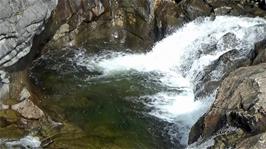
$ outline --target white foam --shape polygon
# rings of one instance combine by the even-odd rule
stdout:
[[[2,143],[5,147],[10,148],[15,148],[22,147],[26,149],[30,149],[35,148],[41,149],[41,142],[39,138],[37,137],[29,136],[25,136],[27,137],[21,138],[22,139],[15,141],[17,140],[11,141],[13,140],[6,140],[0,139],[0,145],[2,145]]]

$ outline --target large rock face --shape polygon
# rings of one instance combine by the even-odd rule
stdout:
[[[57,4],[57,0],[0,0],[0,29],[1,27],[0,34],[0,70],[2,70],[14,64],[31,51],[33,39],[35,35],[40,33],[44,29],[44,25],[50,16],[52,11]],[[0,99],[4,98],[3,96],[7,94],[9,91],[8,83],[9,85],[9,76],[5,71],[0,71],[0,95]]]
[[[44,22],[48,19],[52,11],[56,5],[56,0],[29,0],[31,1],[25,0],[0,0],[0,29],[1,27],[0,34],[0,66],[1,68],[9,66],[17,62],[21,58],[30,52],[33,39],[35,34],[39,34],[42,30],[44,26]]]
[[[24,68],[21,68],[17,70],[13,70],[12,72],[7,72],[5,68],[12,66],[17,62],[24,57],[31,51],[34,38],[36,35],[41,33],[44,29],[45,24],[49,18],[53,10],[57,4],[57,0],[0,0],[0,38],[0,103],[2,105],[3,99],[12,98],[17,98],[23,87],[28,86],[25,78],[20,75]]]
[[[245,138],[261,133],[266,130],[265,123],[266,125],[266,115],[265,117],[266,105],[266,64],[261,64],[259,65],[239,68],[239,69],[231,73],[222,83],[219,89],[216,99],[209,112],[204,115],[194,126],[190,134],[190,138],[189,143],[192,143],[196,141],[200,138],[205,139],[214,137],[215,142],[214,147],[219,147],[223,146],[230,147],[243,146],[244,143],[237,144]],[[259,144],[259,139],[250,138],[250,141],[257,142],[253,144]]]
[[[142,49],[153,43],[152,26],[152,13],[150,9],[152,5],[149,0],[131,1],[119,1],[113,0],[109,1],[105,0],[97,0],[93,1],[87,0],[59,0],[59,3],[52,17],[50,24],[47,29],[47,33],[43,38],[47,38],[51,41],[45,45],[45,49],[59,49],[68,46],[82,47],[92,51],[97,51],[109,47],[114,49],[129,47],[133,49]]]
[[[104,49],[121,50],[129,48],[136,51],[141,51],[149,49],[153,44],[156,41],[168,33],[171,33],[177,25],[182,23],[177,19],[178,15],[176,2],[172,0],[140,0],[136,1],[128,0],[97,0],[93,1],[87,0],[59,0],[58,5],[47,29],[47,32],[40,38],[49,40],[49,42],[44,44],[44,49],[60,49],[66,46],[82,47],[92,52],[96,52]]]
[[[30,91],[30,87],[27,78],[26,67],[15,69],[14,64],[21,64],[20,60],[32,51],[32,46],[34,38],[44,30],[44,27],[57,4],[57,0],[0,0],[0,138],[12,138],[21,137],[23,134],[21,128],[29,130],[33,128],[33,123],[37,123],[39,119],[43,118],[44,114],[31,100],[35,99],[34,95]],[[0,149],[2,144],[0,140]]]

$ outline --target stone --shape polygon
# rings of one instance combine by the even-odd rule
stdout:
[[[22,0],[0,0],[0,5],[1,3],[0,10],[1,14],[0,15],[0,29],[1,27],[0,36],[0,68],[8,67],[14,64],[21,58],[28,54],[30,51],[33,39],[35,35],[40,33],[43,29],[44,23],[49,17],[57,2],[56,0],[34,0],[28,1]]]
[[[11,124],[5,117],[0,117],[0,128],[6,127]]]
[[[210,137],[215,136],[225,127],[234,127],[243,130],[244,134],[241,136],[235,142],[231,142],[231,144],[237,144],[239,140],[243,140],[247,136],[253,136],[259,133],[266,131],[265,124],[266,126],[266,118],[265,114],[266,108],[266,70],[266,64],[265,63],[254,66],[242,67],[231,73],[230,73],[228,77],[224,79],[219,89],[215,100],[211,108],[193,127],[190,133],[189,143],[192,143],[196,141],[200,138],[206,139]],[[226,134],[224,137],[227,138]]]
[[[221,15],[227,15],[231,12],[232,8],[231,7],[223,6],[222,7],[216,8],[215,7],[214,12],[216,16]]]
[[[265,63],[266,61],[266,40],[262,40],[262,41],[255,44],[256,54],[256,56],[253,62],[254,65],[262,63]]]
[[[11,109],[17,112],[23,116],[24,118],[29,119],[39,119],[43,117],[44,116],[44,112],[31,101],[32,100],[27,99],[17,104],[11,106]]]
[[[224,0],[207,0],[208,5],[213,8],[215,16],[216,15],[223,15],[246,16],[261,16],[261,17],[265,16],[265,11],[263,8],[264,5],[263,2],[259,2],[259,3],[253,0],[240,0],[236,1]]]
[[[0,110],[6,110],[10,108],[10,106],[9,105],[1,104],[0,105]]]
[[[128,48],[137,51],[146,50],[151,47],[154,42],[153,25],[153,21],[154,19],[152,9],[153,6],[151,2],[147,0],[133,1],[125,0],[127,1],[113,1],[108,5],[106,5],[106,12],[95,20],[90,21],[93,23],[86,21],[81,24],[77,32],[75,40],[78,47],[83,47],[89,50],[93,49],[97,51],[104,49],[114,49],[112,50],[126,49]]]
[[[155,29],[155,36],[156,41],[159,40],[163,39],[163,38],[172,33],[179,27],[183,25],[186,21],[185,20],[184,15],[182,12],[175,3],[174,1],[166,1],[162,0],[164,1],[156,1],[157,3],[155,4],[154,13]],[[175,2],[178,3],[180,2]]]
[[[22,100],[28,99],[32,96],[31,95],[27,88],[23,88],[20,94],[19,102],[20,101],[24,101]]]
[[[265,143],[266,138],[266,134],[265,132],[251,137],[249,137],[245,139],[236,145],[236,149],[261,149],[266,148],[266,141]]]
[[[182,4],[181,2],[182,7],[181,5],[182,10],[186,16],[187,16],[189,20],[193,20],[197,18],[197,17],[204,16],[210,16],[212,9],[206,2],[203,1],[205,0],[184,0]]]

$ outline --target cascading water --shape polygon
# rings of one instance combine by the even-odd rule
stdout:
[[[86,55],[84,51],[80,51],[75,57],[74,61],[81,66],[85,66],[88,70],[100,72],[101,75],[88,78],[88,81],[96,77],[114,77],[118,74],[125,74],[129,75],[133,73],[146,74],[147,79],[155,81],[163,89],[154,94],[149,94],[140,96],[136,99],[130,99],[136,102],[140,102],[150,109],[148,113],[163,120],[177,125],[178,131],[171,130],[171,128],[165,129],[175,137],[177,132],[181,137],[182,143],[186,145],[189,130],[196,121],[209,107],[214,99],[215,91],[210,93],[201,100],[194,100],[193,88],[198,81],[196,76],[203,71],[205,67],[211,64],[222,55],[230,50],[237,49],[241,53],[246,53],[252,51],[255,42],[265,38],[265,30],[260,30],[259,26],[266,24],[266,20],[259,18],[233,17],[225,16],[219,16],[214,19],[210,18],[199,18],[192,22],[185,25],[174,33],[156,44],[150,52],[143,54],[134,54],[130,53],[114,52],[90,56]],[[229,33],[236,35],[236,41],[228,42],[222,40],[222,37]],[[212,73],[214,79],[221,79],[224,72],[221,70]]]

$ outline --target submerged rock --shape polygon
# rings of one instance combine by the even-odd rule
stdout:
[[[39,108],[30,100],[27,99],[23,101],[22,102],[11,106],[11,109],[16,111],[22,115],[24,117],[28,119],[39,119],[43,117],[44,116],[44,112]]]
[[[16,141],[12,140],[7,140],[9,139],[3,140],[0,139],[0,147],[3,148],[23,148],[27,149],[36,148],[41,148],[41,142],[39,138],[37,137],[29,136],[25,136],[27,137],[21,138],[21,139]]]

